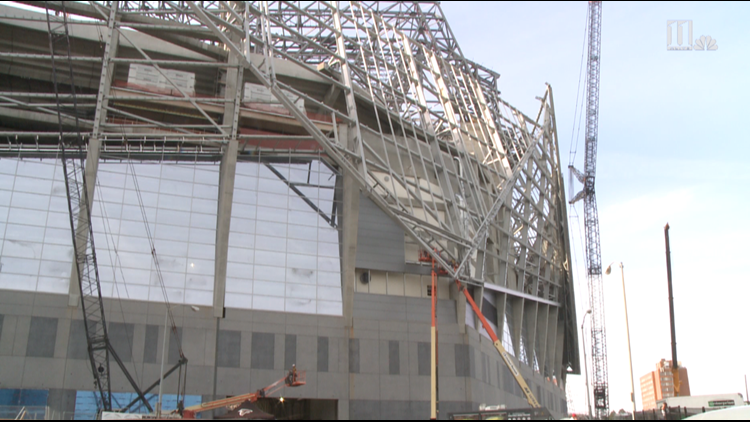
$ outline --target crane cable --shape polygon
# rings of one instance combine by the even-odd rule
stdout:
[[[571,136],[569,155],[569,167],[573,166],[577,157],[578,147],[581,135],[581,128],[584,115],[584,107],[585,101],[581,100],[582,94],[585,94],[585,87],[588,81],[588,74],[587,72],[584,81],[584,65],[589,28],[590,16],[591,11],[587,7],[587,16],[584,31],[576,101]],[[572,253],[574,262],[575,270],[571,269],[571,273],[575,271],[577,274],[576,281],[577,291],[582,292],[581,280],[586,278],[581,276],[581,267],[578,261],[578,250],[580,247],[581,256],[585,256],[584,245],[584,236],[577,204],[569,204],[570,213],[568,218],[569,222],[575,220],[577,228],[577,236],[571,236],[571,240],[573,244]],[[571,190],[571,200],[573,195],[572,187],[573,185],[573,178],[571,172],[569,187]],[[585,402],[587,403],[590,399],[587,394]],[[582,89],[581,82],[586,82]],[[585,306],[586,309],[590,308],[590,303],[589,306]],[[577,237],[580,242],[575,242]],[[585,311],[585,308],[578,311]],[[585,337],[581,340],[585,342]]]
[[[111,227],[108,215],[104,206],[104,199],[101,190],[101,183],[97,177],[95,190],[98,195],[98,201],[103,222],[103,228],[108,254],[112,267],[114,290],[113,297],[116,291],[117,303],[119,307],[123,322],[126,321],[121,301],[119,286],[117,279],[117,268],[119,267],[123,286],[125,291],[126,298],[129,299],[130,297],[127,284],[123,270],[121,260]],[[135,378],[140,386],[142,381],[138,372],[138,367],[132,361]],[[131,335],[126,331],[126,336],[129,350],[133,350]],[[115,260],[111,259],[113,250],[115,255]],[[112,243],[110,244],[110,238]]]
[[[181,342],[174,318],[171,305],[168,296],[160,266],[152,234],[137,177],[136,171],[133,163],[128,153],[128,163],[133,181],[135,191],[137,196],[142,217],[148,240],[153,261],[164,300],[167,310],[168,319],[173,333],[176,339],[180,358],[184,358]]]
[[[582,94],[581,83],[583,79],[584,60],[585,56],[588,30],[589,30],[589,22],[590,12],[588,9],[586,23],[584,26],[584,39],[582,47],[581,62],[579,70],[579,78],[577,91],[576,104],[574,110],[573,126],[571,135],[571,139],[569,157],[569,167],[574,164],[577,154],[580,137],[581,122],[584,114],[583,112],[585,101],[580,101],[580,114],[578,111],[578,105]],[[578,130],[576,136],[576,120],[578,120]],[[588,72],[586,75],[586,83],[588,80]],[[573,142],[575,139],[575,145]]]

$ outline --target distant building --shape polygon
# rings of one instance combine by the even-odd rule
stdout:
[[[656,366],[656,370],[649,373],[641,377],[640,381],[642,396],[643,410],[649,410],[656,409],[656,405],[658,401],[668,398],[675,397],[674,383],[672,371],[672,363],[668,360],[662,359]],[[680,365],[679,372],[681,388],[679,396],[690,396],[690,389],[687,369]]]

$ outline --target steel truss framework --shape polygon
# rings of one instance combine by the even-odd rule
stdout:
[[[463,57],[438,2],[282,2],[94,1],[86,3],[66,3],[66,10],[77,20],[72,61],[77,86],[78,113],[69,104],[57,104],[42,82],[26,89],[0,87],[0,114],[17,123],[0,125],[0,155],[19,157],[57,157],[59,132],[42,124],[59,112],[70,123],[77,117],[88,144],[88,158],[144,160],[220,160],[229,151],[236,151],[237,158],[263,156],[266,161],[304,162],[321,157],[343,177],[349,177],[424,250],[455,278],[471,286],[476,298],[483,298],[485,289],[495,293],[498,327],[510,332],[511,354],[544,376],[564,381],[567,371],[580,373],[565,205],[551,87],[546,87],[537,116],[531,118],[501,99],[497,86],[498,74]],[[36,13],[0,13],[0,26],[30,34],[23,43],[0,42],[0,63],[13,63],[7,74],[11,81],[45,78],[51,57],[35,47],[34,33],[42,30]],[[123,82],[132,64],[152,65],[169,83],[168,92],[148,92]],[[242,99],[242,83],[264,84],[284,110],[260,109]],[[196,73],[194,96],[169,78],[168,68]],[[305,100],[302,111],[286,96],[290,93]],[[51,8],[61,10],[60,2],[49,2]],[[102,49],[109,40],[114,48]]]

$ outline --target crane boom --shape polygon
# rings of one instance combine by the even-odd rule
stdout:
[[[595,417],[600,420],[608,417],[609,403],[607,353],[603,295],[601,252],[598,213],[595,190],[598,133],[601,33],[602,1],[589,1],[587,81],[585,149],[585,165],[583,173],[571,168],[572,173],[583,183],[583,190],[572,199],[571,204],[583,198],[584,204],[584,215],[587,275],[590,299],[591,313],[592,382],[594,391]]]
[[[85,154],[86,143],[81,135],[75,85],[67,14],[64,2],[60,2],[61,12],[57,17],[50,8],[49,2],[45,2],[52,70],[52,80],[56,96],[58,124],[60,135],[61,159],[65,182],[75,263],[74,272],[75,278],[70,281],[78,283],[89,358],[99,405],[105,411],[110,411],[112,407],[110,381],[110,356],[114,359],[145,406],[151,411],[150,405],[112,346],[109,340],[102,298],[91,220],[90,193],[86,178]],[[65,136],[64,124],[73,125],[75,136]],[[61,80],[69,80],[69,92],[61,92]],[[72,110],[62,110],[62,103],[72,104]],[[58,68],[64,61],[68,63],[60,69],[62,75],[58,75]],[[109,25],[114,25],[114,19],[110,19]]]

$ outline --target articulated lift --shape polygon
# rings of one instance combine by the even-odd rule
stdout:
[[[247,402],[254,403],[263,398],[268,397],[285,387],[298,387],[306,384],[306,371],[298,371],[293,367],[287,374],[287,375],[266,387],[258,390],[255,392],[233,397],[211,401],[188,407],[182,410],[178,409],[168,414],[164,414],[162,419],[196,419],[199,414],[204,412],[227,407],[234,407],[239,406]],[[104,412],[101,419],[127,419],[128,414],[116,412]],[[139,419],[152,419],[153,415],[149,416],[139,415]]]
[[[254,403],[259,399],[269,396],[285,387],[298,387],[306,384],[305,379],[305,371],[298,372],[294,367],[285,377],[280,379],[268,386],[253,393],[213,401],[185,408],[182,415],[183,419],[195,419],[200,413],[224,407],[236,406],[246,402]]]
[[[493,342],[494,346],[497,350],[508,368],[523,392],[530,406],[536,409],[541,408],[541,405],[531,390],[510,356],[503,346],[501,342],[464,285],[459,280],[455,280],[459,290],[466,298],[468,303],[481,322],[483,327],[486,331]],[[420,251],[419,261],[432,263],[432,320],[431,335],[432,345],[431,349],[432,379],[432,411],[431,418],[436,420],[437,414],[436,406],[437,404],[437,329],[436,322],[437,280],[438,275],[447,275],[448,273],[443,269],[437,267],[436,262],[426,251]]]

